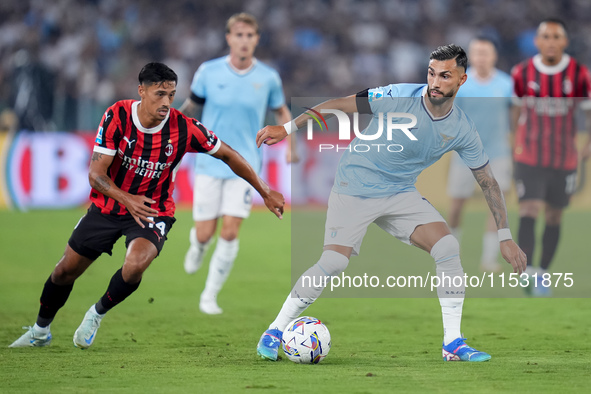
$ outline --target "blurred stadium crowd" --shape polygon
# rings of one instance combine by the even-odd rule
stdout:
[[[93,130],[106,107],[119,99],[137,97],[137,75],[140,68],[149,61],[163,61],[180,75],[176,106],[180,105],[188,95],[193,73],[202,62],[226,54],[225,22],[231,14],[242,11],[250,12],[259,19],[262,36],[255,56],[278,69],[283,79],[286,97],[323,97],[350,94],[368,87],[395,82],[423,81],[428,53],[439,45],[452,42],[465,46],[476,34],[486,34],[498,42],[500,50],[499,68],[509,72],[512,65],[536,53],[533,43],[534,30],[540,19],[551,15],[567,21],[570,38],[569,52],[591,67],[590,43],[584,38],[591,36],[591,3],[587,0],[554,1],[544,0],[370,0],[295,0],[283,1],[261,0],[217,0],[213,1],[173,0],[162,2],[123,0],[3,0],[0,4],[0,94],[1,128],[13,127],[32,130]]]

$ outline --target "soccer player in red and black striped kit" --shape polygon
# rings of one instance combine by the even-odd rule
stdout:
[[[138,93],[142,101],[126,100],[117,102],[106,111],[96,137],[89,173],[91,206],[76,226],[68,242],[63,256],[46,282],[41,295],[41,305],[36,324],[9,347],[47,346],[51,341],[50,324],[58,311],[65,303],[73,287],[74,281],[104,252],[111,254],[113,245],[122,235],[126,236],[127,251],[123,266],[113,276],[104,295],[88,311],[74,335],[74,346],[85,349],[92,345],[104,314],[122,301],[138,288],[144,272],[160,252],[174,221],[175,206],[172,197],[176,170],[186,152],[206,153],[223,161],[239,176],[245,179],[261,194],[267,207],[280,218],[283,212],[284,200],[280,193],[270,190],[244,158],[218,138],[198,121],[188,117],[171,107],[176,91],[177,75],[163,63],[149,63],[140,71]]]
[[[519,199],[520,222],[518,240],[519,245],[528,257],[528,274],[537,273],[537,285],[530,277],[527,291],[536,295],[548,295],[550,288],[542,285],[541,275],[548,270],[558,245],[562,213],[575,189],[577,162],[575,112],[578,100],[590,97],[591,83],[588,69],[564,52],[568,44],[566,25],[558,19],[546,19],[540,23],[535,39],[539,54],[515,66],[512,71],[515,95],[519,98],[520,115],[515,137],[514,151],[516,187]],[[539,270],[532,267],[532,260],[535,243],[535,221],[542,206],[545,210],[545,228],[542,240],[542,256]],[[591,138],[581,153],[584,159],[591,155]],[[587,110],[589,101],[584,100],[581,106]]]

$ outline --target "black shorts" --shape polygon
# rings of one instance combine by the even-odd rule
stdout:
[[[146,228],[141,228],[131,215],[116,215],[102,214],[99,208],[92,204],[85,215],[82,217],[76,226],[68,242],[69,246],[77,253],[90,259],[94,260],[104,253],[111,255],[113,246],[122,235],[126,235],[126,247],[128,247],[130,242],[134,239],[139,238],[145,238],[155,245],[159,254],[167,238],[167,236],[176,218],[163,216],[154,218],[155,224],[151,224],[144,222]]]
[[[576,170],[570,171],[538,167],[534,167],[520,163],[515,163],[514,170],[514,175],[518,197],[520,202],[524,200],[543,200],[551,206],[558,208],[563,208],[568,206],[571,195],[574,193],[576,186]]]

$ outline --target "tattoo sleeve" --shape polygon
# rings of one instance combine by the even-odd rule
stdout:
[[[94,182],[93,187],[98,191],[102,193],[107,191],[110,189],[110,185],[109,180],[111,179],[106,176],[102,175],[102,176],[97,177]]]
[[[508,222],[508,216],[503,194],[491,170],[490,165],[487,164],[484,168],[472,171],[475,178],[483,192],[488,205],[496,223],[498,229],[507,228],[509,227]]]
[[[102,153],[94,152],[93,151],[92,159],[90,160],[95,161],[97,161],[101,159],[103,155]]]

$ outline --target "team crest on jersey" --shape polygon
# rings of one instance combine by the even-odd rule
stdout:
[[[455,137],[444,135],[446,134],[439,133],[442,139],[442,140],[440,143],[440,147],[443,148],[447,145],[448,142],[454,139],[455,139]]]
[[[570,79],[566,78],[565,79],[563,82],[563,87],[562,87],[564,94],[569,95],[571,92],[572,94],[573,86],[573,85]]]
[[[98,130],[97,135],[95,141],[98,144],[102,144],[103,136],[103,128],[101,125]]]
[[[539,84],[535,81],[530,81],[527,83],[527,87],[535,92],[539,92],[540,88]]]
[[[168,143],[165,148],[165,153],[168,157],[172,155],[174,150],[171,138],[170,140],[169,138]]]

